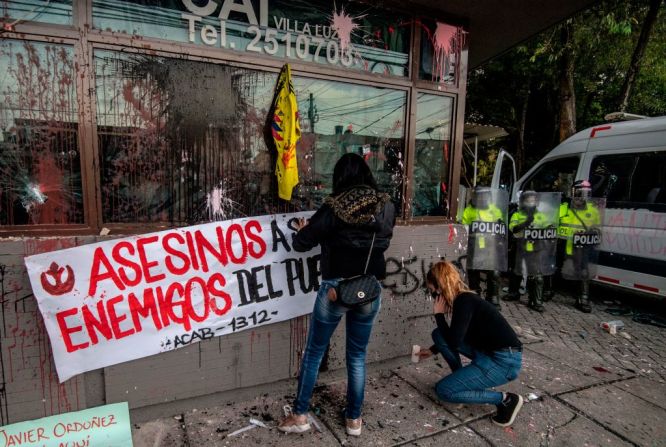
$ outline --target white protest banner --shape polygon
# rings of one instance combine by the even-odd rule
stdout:
[[[319,249],[304,253],[296,253],[291,246],[294,221],[300,217],[310,217],[312,212],[224,221],[113,240],[26,257],[25,262],[33,290],[48,332],[60,382],[80,373],[163,352],[217,336],[293,318],[311,312],[319,285]]]
[[[95,446],[114,447],[132,447],[132,442],[128,402],[123,402],[88,409],[76,412],[65,413],[35,420],[26,421],[0,427],[0,442],[4,441],[4,446],[45,447],[91,447]]]

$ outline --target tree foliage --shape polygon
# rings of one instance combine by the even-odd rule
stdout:
[[[605,0],[569,20],[573,31],[568,44],[561,39],[562,29],[567,23],[560,24],[540,34],[471,72],[469,78],[466,109],[468,122],[501,126],[510,134],[505,138],[489,142],[480,150],[480,157],[496,152],[500,146],[505,148],[519,160],[519,171],[524,172],[546,153],[559,143],[559,127],[562,68],[561,62],[565,56],[572,59],[575,103],[575,122],[578,130],[602,123],[606,114],[617,110],[634,51],[650,6],[650,0]],[[655,24],[651,31],[628,102],[627,112],[650,116],[666,115],[666,10],[662,3]]]

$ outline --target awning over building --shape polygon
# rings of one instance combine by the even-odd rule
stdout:
[[[490,0],[451,0],[443,1],[421,0],[410,0],[412,4],[426,7],[451,17],[460,19],[469,25],[469,68],[474,68],[486,61],[534,35],[594,4],[596,0],[506,0],[502,1]]]
[[[464,141],[468,144],[473,144],[475,141],[480,142],[485,141],[489,139],[496,138],[508,135],[508,134],[502,127],[469,123],[466,123],[464,129]]]

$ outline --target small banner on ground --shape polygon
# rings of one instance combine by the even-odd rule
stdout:
[[[60,382],[80,373],[163,352],[222,335],[294,318],[311,312],[319,285],[320,271],[320,252],[318,248],[307,253],[296,253],[291,246],[294,222],[301,217],[310,218],[312,212],[217,222],[113,240],[26,257],[25,262],[33,290],[47,329]]]
[[[39,419],[17,423],[0,427],[0,441],[5,446],[45,447],[132,447],[132,442],[129,413],[127,402],[123,402]]]

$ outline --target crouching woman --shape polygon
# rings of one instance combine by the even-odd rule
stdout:
[[[495,404],[498,412],[492,417],[493,422],[501,426],[511,426],[523,403],[523,399],[519,394],[495,391],[489,388],[500,386],[517,378],[522,364],[522,345],[516,334],[502,315],[494,306],[471,291],[463,281],[457,268],[451,262],[438,262],[428,272],[426,282],[429,292],[434,299],[433,311],[438,326],[432,333],[434,344],[430,349],[421,349],[419,356],[423,359],[439,353],[444,357],[452,372],[440,380],[436,385],[437,396],[444,401],[456,403]],[[467,366],[462,366],[460,353],[472,360]],[[450,326],[447,322],[446,316],[450,316]]]

